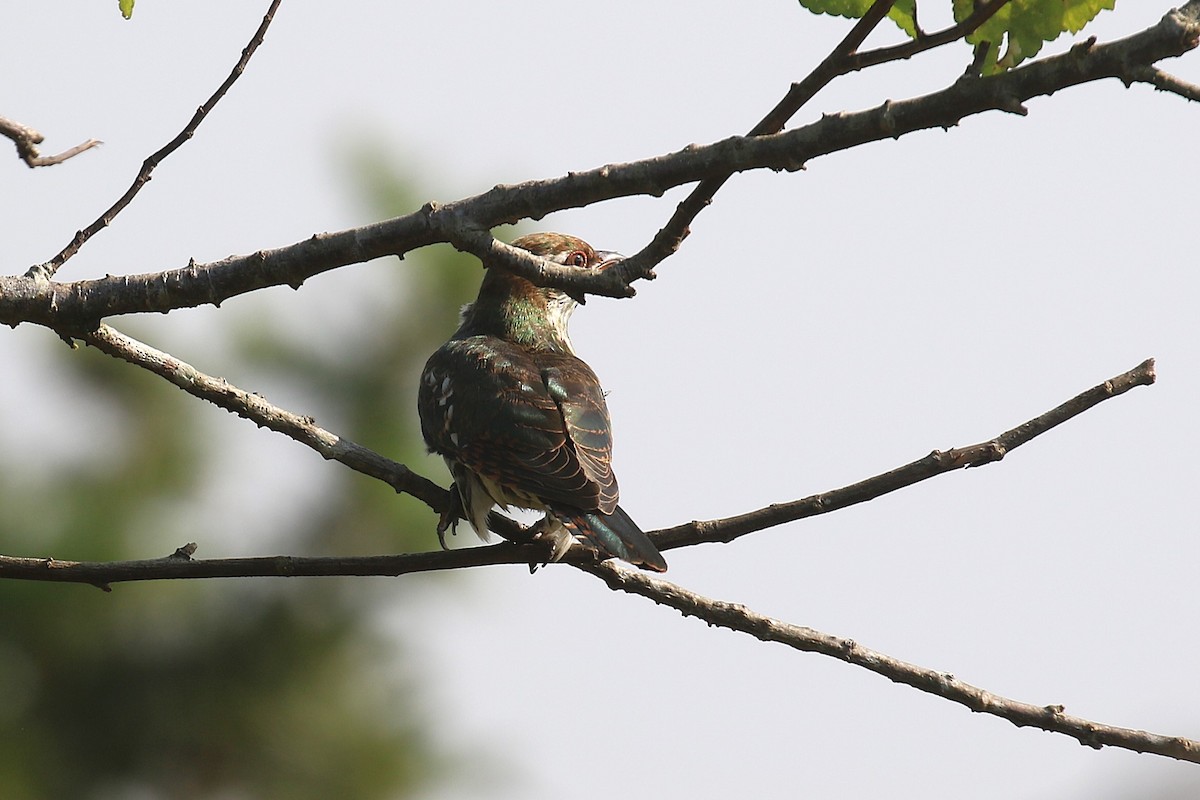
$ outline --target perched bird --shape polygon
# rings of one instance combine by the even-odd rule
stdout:
[[[535,526],[539,538],[548,539],[554,549],[550,560],[560,559],[576,538],[605,558],[616,557],[649,570],[666,571],[666,562],[650,540],[618,505],[618,485],[611,466],[612,436],[604,392],[594,371],[574,354],[566,326],[577,301],[561,290],[540,287],[499,267],[487,269],[476,301],[464,307],[458,331],[427,361],[420,382],[418,405],[423,436],[430,451],[443,456],[454,479],[451,509],[442,516],[437,532],[444,545],[444,532],[464,517],[484,541],[488,539],[487,516],[495,505],[546,511],[546,517]],[[617,254],[597,251],[579,238],[556,233],[538,233],[521,237],[512,244],[561,265],[601,271],[622,259]]]

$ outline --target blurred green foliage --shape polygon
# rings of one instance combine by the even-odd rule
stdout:
[[[395,798],[421,793],[452,769],[452,760],[430,743],[431,715],[418,699],[420,671],[400,643],[380,631],[372,606],[412,591],[404,581],[271,579],[117,584],[111,593],[73,585],[0,582],[0,796],[7,800],[79,798]],[[203,529],[177,510],[204,493],[221,440],[204,431],[218,412],[159,379],[87,348],[72,352],[59,344],[45,351],[45,369],[63,371],[73,394],[72,408],[105,444],[103,454],[54,470],[29,471],[0,452],[0,552],[88,560],[158,557],[195,537],[204,550]],[[448,249],[398,267],[394,258],[356,268],[353,281],[369,283],[375,306],[323,347],[257,313],[252,324],[225,309],[218,319],[243,325],[235,337],[236,363],[221,362],[220,374],[260,374],[304,389],[338,433],[420,468],[426,467],[415,412],[415,382],[425,358],[447,335],[479,280],[479,267]],[[324,464],[317,509],[286,529],[255,532],[288,552],[313,554],[381,553],[430,548],[435,517],[428,509],[371,479]],[[348,169],[365,190],[372,213],[383,217],[416,207],[399,176],[368,151],[354,155]],[[179,356],[212,369],[212,356],[190,351]],[[297,443],[295,459],[320,459]],[[342,301],[333,292],[316,303]]]

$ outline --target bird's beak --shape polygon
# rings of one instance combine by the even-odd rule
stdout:
[[[592,269],[603,271],[617,264],[626,259],[626,257],[619,253],[611,251],[602,251],[598,250],[594,253],[598,261]],[[586,304],[586,300],[584,294],[576,294],[572,292],[567,292],[568,295],[580,305]]]
[[[611,251],[602,251],[598,250],[594,252],[599,262],[592,268],[599,271],[603,271],[611,267],[624,260],[626,257],[619,253]],[[587,304],[584,295],[569,293],[572,298],[580,305]]]
[[[626,259],[626,257],[619,253],[610,251],[595,251],[597,258],[601,261],[596,265],[595,269],[602,271]]]

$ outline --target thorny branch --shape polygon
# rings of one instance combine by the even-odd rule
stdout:
[[[44,280],[51,278],[66,261],[76,254],[89,239],[109,225],[116,216],[127,206],[149,180],[157,165],[195,135],[198,127],[242,74],[249,60],[263,40],[281,0],[273,0],[259,27],[251,38],[230,74],[207,101],[199,107],[189,122],[177,136],[145,160],[133,182],[127,190],[115,203],[88,226],[78,232],[69,244],[48,262],[32,267],[27,277]]]
[[[90,139],[53,156],[41,156],[37,146],[44,141],[44,136],[35,129],[10,119],[0,117],[0,135],[14,141],[19,157],[31,168],[49,166],[59,164],[83,152],[101,144],[100,140]]]

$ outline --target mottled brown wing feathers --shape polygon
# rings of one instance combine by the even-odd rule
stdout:
[[[531,353],[502,340],[482,336],[450,341],[430,359],[423,377],[418,403],[423,431],[434,450],[503,485],[546,502],[562,503],[587,511],[613,512],[619,492],[611,468],[611,434],[603,392],[593,372],[580,360],[567,354]]]

